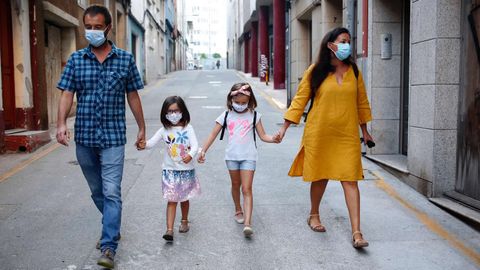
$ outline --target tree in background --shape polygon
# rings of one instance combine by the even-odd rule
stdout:
[[[213,56],[213,58],[217,58],[215,59],[221,58],[221,55],[218,53],[214,53]]]

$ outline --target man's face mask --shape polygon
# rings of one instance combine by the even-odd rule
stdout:
[[[106,33],[105,35],[106,30],[90,30],[86,29],[85,32],[85,37],[90,44],[94,47],[98,47],[102,45],[106,40]]]

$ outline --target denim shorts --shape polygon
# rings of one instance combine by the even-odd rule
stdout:
[[[256,167],[256,161],[252,160],[226,160],[226,163],[228,170],[248,170],[255,171]]]

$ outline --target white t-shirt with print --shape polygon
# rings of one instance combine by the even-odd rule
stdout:
[[[256,161],[258,156],[253,136],[253,122],[254,114],[251,110],[243,113],[238,113],[232,109],[227,116],[227,126],[225,130],[225,134],[228,134],[228,142],[225,154],[225,160],[252,160]],[[223,112],[216,120],[216,122],[223,126],[226,112]],[[261,114],[257,112],[257,116],[255,126],[261,120]]]
[[[153,137],[148,140],[145,148],[150,149],[160,142],[163,142],[165,149],[162,167],[166,170],[190,170],[194,169],[194,163],[198,148],[198,142],[193,128],[190,124],[185,127],[180,126],[176,126],[166,129],[163,127],[158,130]],[[188,153],[193,159],[186,165],[182,160]]]

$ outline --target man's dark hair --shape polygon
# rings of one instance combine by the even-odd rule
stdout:
[[[99,14],[102,14],[104,17],[105,25],[107,26],[111,24],[112,20],[112,19],[111,15],[109,11],[106,7],[99,5],[91,5],[93,6],[89,6],[85,11],[83,17],[83,21],[85,24],[85,16],[87,15],[91,16],[95,16]]]

